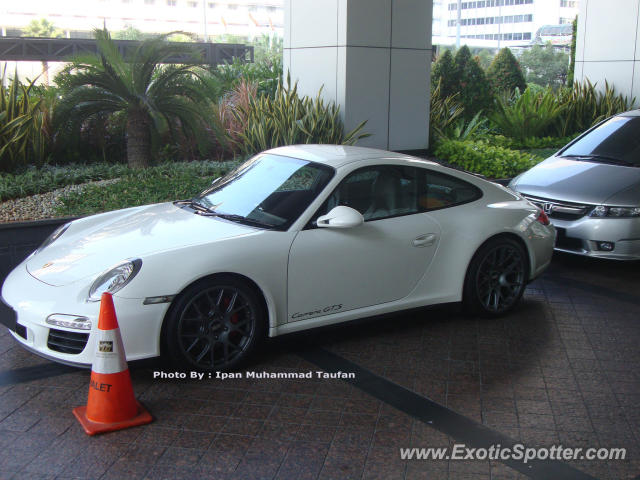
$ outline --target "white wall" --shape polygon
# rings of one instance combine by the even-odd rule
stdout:
[[[322,86],[324,98],[340,105],[346,129],[350,130],[363,120],[368,120],[365,130],[373,136],[360,141],[358,145],[397,150],[425,149],[428,145],[429,72],[431,57],[431,0],[285,0],[284,72],[291,71],[292,81],[299,80],[299,93],[314,96]]]
[[[578,27],[576,47],[575,80],[580,82],[587,78],[599,88],[604,89],[605,81],[616,87],[616,91],[630,97],[636,97],[636,106],[640,100],[640,41],[639,28],[640,0],[617,0],[613,3],[609,0],[581,0]]]

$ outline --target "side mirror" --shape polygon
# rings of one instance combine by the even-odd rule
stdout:
[[[211,186],[215,185],[222,177],[215,177],[217,178],[213,179],[210,185]]]
[[[350,207],[344,206],[335,206],[328,214],[318,217],[317,222],[317,226],[323,228],[351,228],[364,224],[364,217],[356,210]]]

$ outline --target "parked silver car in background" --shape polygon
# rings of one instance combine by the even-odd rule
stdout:
[[[554,155],[512,180],[509,186],[545,211],[557,230],[556,250],[589,256],[621,260],[640,260],[640,110],[634,110],[614,116],[598,124],[570,143]]]

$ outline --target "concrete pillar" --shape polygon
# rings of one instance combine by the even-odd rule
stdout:
[[[429,90],[430,85],[432,0],[285,0],[284,73],[291,72],[292,81],[299,80],[299,94],[315,96],[322,86],[324,98],[340,105],[346,130],[350,130],[363,120],[368,120],[365,130],[373,136],[360,141],[358,145],[394,150],[418,150],[428,148]]]
[[[598,89],[604,90],[606,80],[617,92],[636,99],[636,106],[640,101],[640,0],[616,0],[614,9],[611,0],[581,0],[579,8],[576,45],[575,80],[581,82],[587,79],[596,84]]]

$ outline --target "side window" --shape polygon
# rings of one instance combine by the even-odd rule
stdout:
[[[420,193],[418,203],[421,211],[435,210],[473,201],[481,197],[482,193],[478,188],[460,179],[443,174],[424,169],[423,178],[425,179],[421,183]]]
[[[348,206],[360,212],[366,221],[370,221],[416,213],[420,211],[418,200],[419,184],[422,170],[411,167],[388,165],[361,168],[351,173],[339,184],[315,215],[313,221],[319,216],[327,213],[333,208],[340,205]]]

